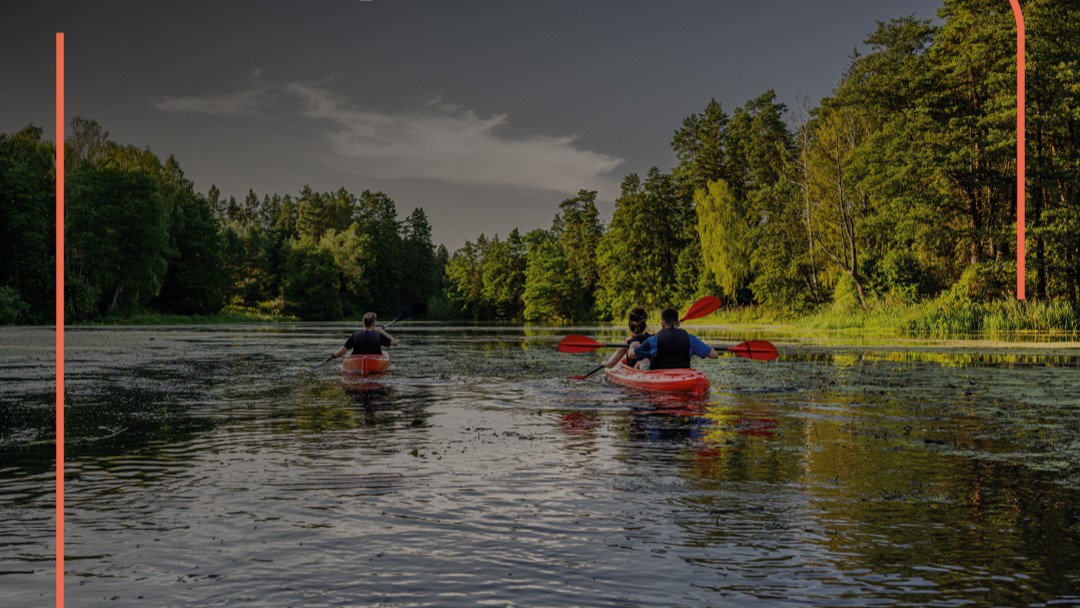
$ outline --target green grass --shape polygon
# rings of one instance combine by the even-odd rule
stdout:
[[[895,332],[919,336],[944,337],[978,334],[1001,335],[1023,332],[1039,332],[1074,335],[1080,332],[1080,309],[1065,302],[1023,302],[1014,300],[980,303],[942,298],[907,305],[875,303],[869,312],[858,310],[832,308],[792,320],[796,327],[837,330],[857,329],[867,331]]]

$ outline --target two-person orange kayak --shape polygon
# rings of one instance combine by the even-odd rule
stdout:
[[[701,371],[689,368],[653,370],[641,370],[627,366],[624,359],[612,368],[604,369],[608,381],[634,388],[655,391],[685,393],[699,395],[706,393],[711,385],[708,377]]]

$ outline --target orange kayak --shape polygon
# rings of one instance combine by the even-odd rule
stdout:
[[[710,383],[709,379],[703,372],[688,368],[653,370],[641,370],[630,367],[625,364],[624,360],[612,368],[605,369],[605,373],[608,381],[634,388],[657,391],[686,393],[701,395],[708,391]]]
[[[342,364],[343,372],[348,375],[357,376],[364,376],[374,374],[385,373],[390,368],[390,357],[386,354],[372,355],[347,355],[343,360]]]

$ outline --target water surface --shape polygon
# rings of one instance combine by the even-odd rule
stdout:
[[[558,355],[553,345],[565,333],[588,333],[604,341],[618,336],[605,328],[541,329],[399,325],[392,374],[374,383],[343,383],[335,364],[314,368],[353,329],[344,325],[81,328],[67,331],[66,589],[68,606],[486,606],[946,605],[1080,605],[1080,350],[1057,343],[922,342],[856,344],[814,336],[770,336],[768,330],[694,329],[721,344],[753,337],[775,340],[782,359],[768,364],[730,357],[696,364],[713,379],[711,394],[697,400],[650,395],[606,384],[600,374],[582,382],[566,378],[593,368],[604,355]],[[53,359],[51,329],[1,329],[0,376],[0,574],[5,606],[45,606],[53,603]]]

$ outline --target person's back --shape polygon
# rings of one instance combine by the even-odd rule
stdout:
[[[346,342],[345,348],[350,349],[353,355],[364,354],[382,354],[382,346],[390,346],[391,341],[376,330],[361,329],[353,334]]]
[[[691,343],[689,333],[678,327],[665,327],[656,333],[656,355],[652,360],[651,369],[661,369],[690,368]]]

